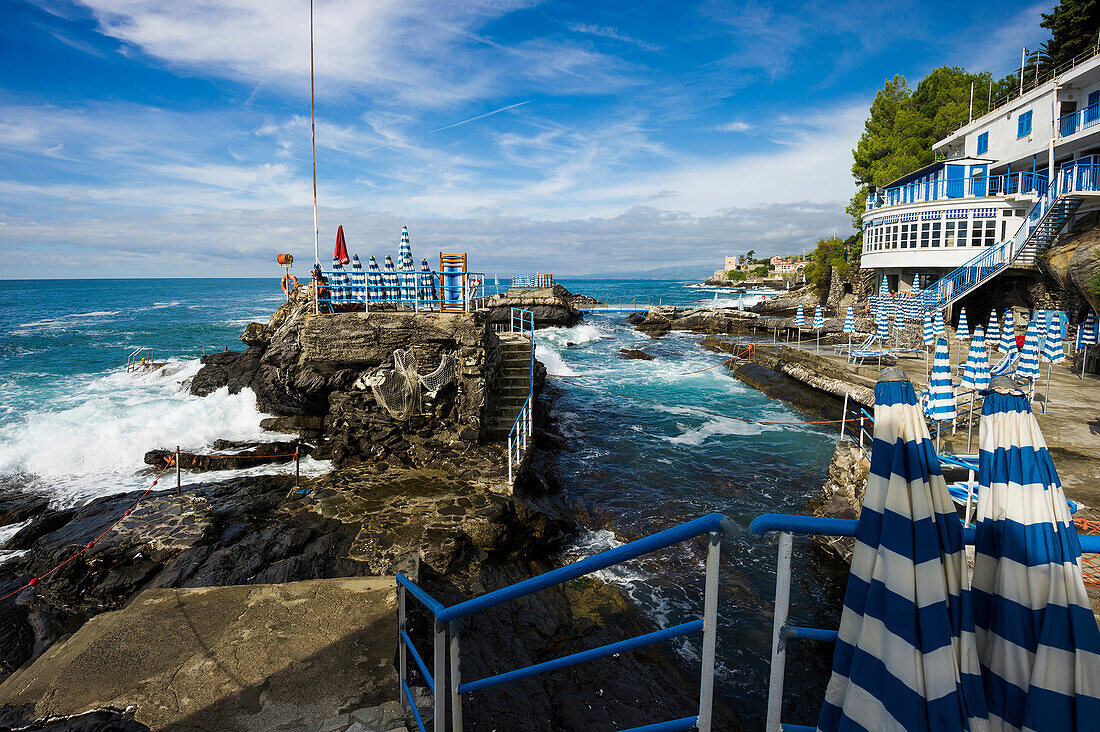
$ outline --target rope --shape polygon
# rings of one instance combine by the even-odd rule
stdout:
[[[228,459],[232,458],[239,459],[263,459],[281,457],[296,457],[300,454],[296,451],[295,453],[262,455],[226,454],[200,454],[188,452],[180,452],[180,455],[188,455],[194,457],[203,457],[215,459]],[[174,464],[171,454],[167,457],[168,467]]]
[[[168,468],[167,464],[157,475],[152,483],[122,515],[100,534],[86,544],[83,548],[40,576],[32,578],[24,585],[0,597],[0,602],[31,587],[35,586],[94,547],[105,535],[111,531],[134,510],[143,499],[149,494]]]
[[[690,375],[705,372],[720,367],[740,358],[746,354],[754,351],[755,347],[755,344],[750,344],[747,349],[736,355],[726,360],[712,366],[694,371],[685,372],[678,375]]]

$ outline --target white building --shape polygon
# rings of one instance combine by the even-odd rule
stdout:
[[[1056,234],[1069,230],[1082,215],[1100,209],[1100,79],[1100,56],[1095,55],[971,122],[934,145],[936,162],[871,193],[865,213],[861,267],[874,269],[878,278],[885,275],[892,290],[909,291],[917,278],[922,289],[933,287],[926,299],[930,305],[945,308],[983,287],[991,279],[1013,269],[1034,267],[1035,255],[1051,244]],[[1057,185],[1050,189],[1052,174]]]

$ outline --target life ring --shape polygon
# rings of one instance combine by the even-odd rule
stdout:
[[[298,279],[293,275],[288,273],[282,278],[281,283],[282,291],[287,294],[298,286]],[[288,290],[288,282],[291,283]]]
[[[869,313],[870,311],[870,302],[868,301],[865,305],[865,311],[864,309],[865,314]]]
[[[475,288],[481,286],[482,282],[481,278],[475,276],[470,278],[470,286]]]

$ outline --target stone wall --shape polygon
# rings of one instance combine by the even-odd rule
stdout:
[[[828,479],[819,498],[811,501],[810,507],[814,516],[849,519],[858,519],[869,472],[869,464],[864,458],[859,446],[852,442],[846,440],[838,442],[828,469]],[[820,536],[815,538],[823,550],[850,564],[854,540],[846,537],[828,537]]]

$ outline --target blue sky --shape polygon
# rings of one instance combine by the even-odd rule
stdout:
[[[894,72],[915,81],[939,64],[1004,74],[1018,62],[1020,45],[1035,47],[1046,37],[1038,15],[1053,5],[958,2],[581,2],[361,0],[316,0],[317,153],[322,257],[331,250],[337,224],[343,224],[350,249],[363,255],[396,252],[401,226],[408,224],[416,257],[466,250],[474,269],[495,273],[549,271],[564,275],[627,275],[655,271],[707,272],[727,253],[800,251],[824,235],[851,232],[843,207],[853,191],[850,155],[873,95]],[[308,0],[85,0],[0,1],[0,278],[54,276],[269,276],[275,252],[290,251],[301,261],[312,260]]]

